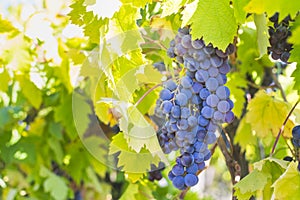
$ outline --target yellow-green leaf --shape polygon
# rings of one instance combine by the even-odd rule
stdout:
[[[254,16],[254,20],[257,30],[257,43],[259,51],[260,56],[259,57],[260,59],[263,55],[267,54],[267,47],[270,46],[269,43],[269,38],[268,31],[267,22],[265,14],[261,14],[259,15],[255,14]]]
[[[248,105],[247,109],[248,111],[246,121],[251,124],[251,126],[256,133],[259,137],[264,137],[271,133],[276,136],[284,121],[289,111],[289,107],[288,104],[280,100],[274,98],[273,94],[267,94],[264,90],[260,90],[262,91],[257,92],[255,96]]]

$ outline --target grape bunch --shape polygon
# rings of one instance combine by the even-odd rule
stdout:
[[[292,142],[295,148],[296,156],[296,160],[298,160],[298,169],[300,172],[300,125],[295,126],[292,130]]]
[[[271,56],[274,60],[278,60],[279,59],[283,62],[287,62],[290,56],[290,53],[289,53],[292,49],[292,44],[288,43],[287,40],[290,35],[291,37],[291,32],[289,28],[289,22],[292,21],[289,15],[283,19],[279,24],[278,20],[279,14],[277,11],[276,13],[268,19],[272,22],[273,22],[273,27],[269,26],[269,34],[270,36],[269,41],[271,46],[269,48],[268,46],[268,51]]]
[[[158,166],[156,166],[153,164],[151,164],[151,170],[152,171],[148,172],[148,180],[153,182],[155,180],[159,181],[160,179],[161,181],[162,177],[161,170],[162,172],[165,168],[165,164],[163,162],[159,162]]]
[[[229,98],[230,92],[228,88],[224,85],[227,81],[226,75],[230,70],[230,66],[228,63],[228,55],[234,51],[234,46],[230,44],[225,53],[209,44],[206,45],[202,39],[192,40],[188,28],[180,29],[174,40],[171,41],[167,54],[172,58],[176,58],[178,62],[183,64],[185,69],[185,74],[180,80],[179,84],[171,80],[166,81],[163,85],[165,89],[161,90],[159,98],[156,103],[156,114],[166,119],[166,122],[158,134],[158,138],[163,151],[167,154],[173,151],[180,150],[180,156],[176,158],[176,163],[168,175],[174,186],[179,189],[183,190],[198,183],[198,172],[205,168],[205,161],[211,158],[211,153],[207,146],[216,142],[217,136],[217,131],[219,124],[225,122],[229,123],[233,121],[234,115],[232,111],[233,103]]]

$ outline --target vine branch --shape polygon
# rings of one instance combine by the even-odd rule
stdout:
[[[146,92],[145,92],[141,98],[135,103],[135,106],[138,106],[140,103],[147,95],[160,86],[162,86],[162,83],[160,83],[156,85],[151,88]]]
[[[272,149],[270,156],[272,156],[274,153],[276,147],[279,140],[280,136],[281,135],[288,120],[294,110],[300,101],[299,99],[292,108],[288,114],[279,131],[273,146]]]

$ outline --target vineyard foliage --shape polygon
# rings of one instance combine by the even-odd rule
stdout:
[[[220,195],[199,193],[199,184],[183,191],[177,190],[167,176],[176,161],[177,153],[164,154],[157,137],[163,122],[155,114],[156,103],[163,85],[168,79],[179,80],[185,75],[186,70],[181,63],[166,54],[179,28],[188,27],[193,40],[200,39],[225,52],[229,44],[233,44],[236,50],[228,59],[231,69],[227,76],[226,86],[230,89],[230,98],[234,104],[233,111],[235,118],[233,122],[222,124],[217,143],[209,145],[213,157],[206,162],[208,167],[199,174],[199,182],[205,182],[203,174],[212,167],[226,174],[217,177],[227,184],[229,195],[240,200],[253,198],[289,200],[298,199],[300,195],[299,148],[292,143],[292,128],[300,124],[300,108],[298,104],[300,91],[300,1],[268,0],[130,0],[63,0],[12,1],[4,0],[0,5],[0,199],[51,199],[55,200],[74,199],[119,199],[123,200],[146,199],[220,199]],[[277,11],[279,23],[290,17],[285,30],[290,33],[283,42],[291,48],[287,55],[288,62],[274,58],[276,49],[270,47],[272,43],[270,28],[275,24],[269,20]],[[163,162],[165,170],[161,169],[162,177],[161,181],[150,181],[149,170]]]

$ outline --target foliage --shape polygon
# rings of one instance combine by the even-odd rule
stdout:
[[[8,1],[2,4],[7,7],[0,12],[0,177],[0,199],[79,199],[78,195],[85,199],[177,199],[181,198],[192,199],[210,198],[199,195],[192,189],[181,193],[172,186],[167,176],[169,162],[173,164],[175,155],[167,157],[162,153],[156,135],[161,123],[153,115],[162,82],[170,78],[179,79],[184,73],[179,63],[167,56],[166,52],[179,27],[190,26],[193,39],[201,38],[224,51],[230,42],[238,49],[230,57],[231,70],[227,84],[231,92],[230,97],[235,105],[233,111],[236,118],[232,124],[223,124],[224,137],[219,138],[219,148],[223,151],[213,154],[211,163],[217,169],[218,159],[225,159],[232,180],[235,196],[239,199],[248,199],[252,196],[267,199],[298,199],[300,185],[297,151],[290,142],[292,126],[300,123],[300,107],[292,108],[299,98],[300,90],[300,44],[299,40],[300,30],[300,1],[268,0],[178,0],[174,1],[138,0],[78,0],[71,2],[45,0],[36,5],[32,3],[15,5]],[[279,21],[289,14],[294,21],[291,26],[292,35],[288,41],[294,45],[288,65],[274,61],[267,54],[269,17],[279,11]],[[157,166],[160,160],[166,163],[162,181],[153,183],[146,179],[152,163]],[[166,69],[154,68],[153,63],[164,62]],[[285,125],[276,146],[276,137],[283,124]],[[295,161],[289,162],[281,160],[286,156],[292,156]],[[229,163],[236,163],[241,168],[234,168]],[[242,178],[238,183],[237,175]]]

